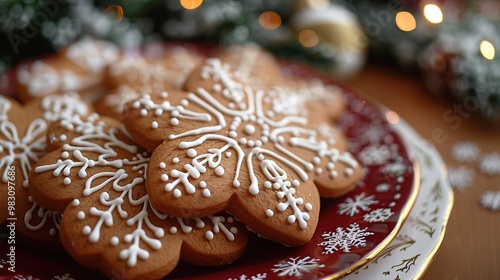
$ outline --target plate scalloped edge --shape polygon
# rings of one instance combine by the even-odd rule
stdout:
[[[436,148],[424,139],[408,124],[401,118],[394,127],[413,148],[414,154],[420,164],[421,170],[421,180],[420,191],[414,206],[408,218],[394,240],[374,259],[364,266],[343,278],[347,280],[376,279],[392,279],[396,280],[409,279],[420,279],[434,259],[444,238],[447,224],[453,205],[454,197],[452,189],[448,180],[446,166],[442,158]],[[384,109],[387,113],[390,110]]]

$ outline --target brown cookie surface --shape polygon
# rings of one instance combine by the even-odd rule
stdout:
[[[100,270],[109,277],[124,278],[157,279],[163,277],[176,267],[179,258],[200,265],[220,265],[230,263],[242,254],[246,246],[248,235],[244,225],[236,221],[230,215],[217,213],[207,217],[192,219],[174,218],[161,213],[152,206],[146,187],[146,172],[150,163],[149,155],[132,140],[123,126],[116,120],[93,115],[85,120],[76,117],[64,119],[52,126],[50,133],[59,139],[64,135],[65,140],[57,144],[57,148],[42,158],[36,165],[30,175],[30,181],[33,197],[64,211],[64,218],[61,224],[61,239],[66,250],[80,263]]]

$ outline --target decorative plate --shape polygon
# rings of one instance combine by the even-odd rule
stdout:
[[[249,248],[243,258],[230,265],[217,268],[195,267],[182,263],[169,275],[167,279],[197,279],[201,276],[213,279],[253,279],[314,278],[321,277],[338,278],[360,267],[377,256],[395,237],[409,213],[418,193],[420,175],[407,146],[396,131],[392,128],[377,107],[367,102],[349,90],[339,86],[321,75],[298,64],[283,62],[292,74],[319,79],[331,90],[343,91],[349,105],[338,123],[338,127],[345,132],[349,142],[349,149],[365,167],[364,177],[356,189],[345,196],[337,199],[323,199],[320,220],[315,234],[311,241],[305,246],[290,248],[256,237],[250,240]],[[43,254],[29,253],[23,249],[22,244],[17,243],[15,248],[16,256],[16,273],[9,276],[19,279],[97,279],[101,277],[95,272],[84,269],[64,256],[52,258]],[[8,254],[10,246],[4,238],[0,244],[0,277],[5,274],[10,266]]]
[[[373,279],[420,279],[435,256],[443,240],[448,219],[450,215],[453,203],[453,192],[447,176],[445,164],[436,148],[422,138],[404,121],[400,121],[394,126],[412,145],[420,165],[422,179],[419,193],[414,206],[410,213],[409,217],[396,237],[376,258],[354,273],[344,278],[350,280]],[[388,114],[396,114],[392,112]]]

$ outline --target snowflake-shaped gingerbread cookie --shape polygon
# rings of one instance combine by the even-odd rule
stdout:
[[[83,116],[88,114],[90,110],[87,104],[80,99],[77,93],[62,95],[52,95],[21,105],[14,100],[0,96],[0,167],[1,181],[0,204],[5,207],[0,213],[0,223],[10,220],[18,220],[13,223],[24,244],[34,248],[55,249],[59,243],[58,231],[61,215],[41,207],[28,195],[28,175],[33,164],[39,160],[45,153],[47,146],[46,135],[49,124],[59,118],[69,115],[78,114]]]
[[[361,167],[353,156],[344,150],[345,145],[335,137],[338,133],[332,126],[311,125],[306,117],[295,113],[297,108],[282,106],[294,96],[289,92],[255,90],[238,79],[238,75],[218,59],[211,58],[193,72],[186,82],[186,92],[173,90],[144,95],[137,100],[127,104],[125,123],[133,138],[142,146],[152,152],[147,185],[154,207],[172,215],[190,217],[209,215],[226,209],[253,230],[263,236],[288,245],[298,245],[306,243],[311,238],[318,220],[319,208],[318,194],[334,198],[351,190],[361,176]]]
[[[244,252],[249,234],[243,225],[227,214],[216,214],[201,218],[188,219],[171,217],[160,212],[151,205],[151,198],[146,189],[146,171],[150,162],[149,154],[136,145],[122,125],[115,119],[100,117],[94,114],[84,121],[77,116],[63,119],[51,126],[49,133],[59,140],[54,145],[55,149],[43,157],[34,167],[30,175],[30,182],[33,196],[46,206],[63,212],[63,218],[60,229],[61,240],[66,250],[79,262],[87,266],[100,269],[107,276],[120,279],[129,278],[153,279],[162,278],[175,268],[180,258],[189,262],[202,265],[220,265],[232,262]]]

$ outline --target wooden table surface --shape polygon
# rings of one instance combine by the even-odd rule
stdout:
[[[500,191],[500,175],[490,176],[482,174],[478,168],[478,162],[464,163],[455,161],[451,154],[451,147],[461,141],[470,141],[476,143],[480,149],[482,155],[500,152],[500,125],[492,126],[479,117],[465,110],[458,110],[461,102],[453,103],[437,98],[430,93],[419,75],[415,74],[402,73],[396,69],[390,67],[370,64],[359,75],[346,82],[362,95],[379,102],[397,112],[425,138],[435,145],[440,152],[444,160],[449,167],[465,166],[474,169],[474,180],[470,186],[462,190],[454,189],[455,201],[443,243],[436,257],[425,274],[423,279],[439,280],[472,279],[500,279],[500,211],[494,212],[482,208],[479,202],[481,195],[487,190]]]

